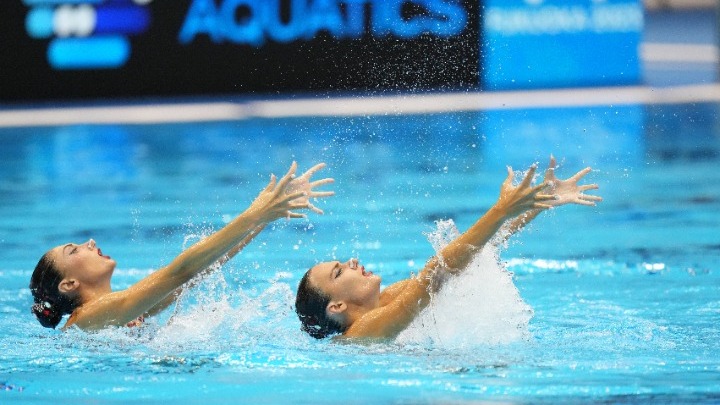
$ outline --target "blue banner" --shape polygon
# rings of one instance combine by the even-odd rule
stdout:
[[[482,35],[483,41],[481,55],[483,88],[492,90],[499,89],[519,89],[576,86],[618,85],[638,83],[641,78],[638,52],[644,21],[642,3],[638,0],[486,0],[482,15]]]

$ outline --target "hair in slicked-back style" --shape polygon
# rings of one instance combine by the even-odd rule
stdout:
[[[58,288],[59,284],[62,279],[62,274],[55,268],[54,263],[46,253],[41,258],[36,266],[31,278],[29,287],[32,293],[34,300],[31,310],[35,315],[42,326],[49,328],[56,328],[64,315],[71,314],[78,305],[76,300],[61,293]]]
[[[306,332],[316,339],[322,339],[331,335],[342,333],[345,329],[341,324],[330,318],[327,314],[326,310],[330,300],[329,296],[311,284],[309,278],[310,270],[308,270],[299,283],[296,300],[295,310],[302,324],[302,330]]]

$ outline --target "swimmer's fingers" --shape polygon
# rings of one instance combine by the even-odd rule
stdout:
[[[549,182],[548,181],[544,181],[544,182],[536,186],[535,186],[531,189],[531,193],[538,194],[549,186]]]
[[[558,196],[553,194],[536,194],[535,199],[535,201],[540,201],[557,200],[558,198]]]
[[[287,212],[297,216],[293,216],[293,218],[306,217],[306,215],[304,214],[300,214],[293,212],[297,210],[310,209],[314,211],[317,209],[313,206],[313,205],[306,201],[302,202],[297,202],[288,204],[288,208],[289,208]]]
[[[594,190],[599,189],[599,186],[596,184],[592,184],[588,185],[583,185],[578,187],[578,190],[581,192],[589,190]]]
[[[297,203],[292,203],[293,200],[307,200],[307,198],[308,194],[306,192],[302,191],[298,191],[290,194],[285,194],[281,200],[280,201],[281,204],[299,204],[296,202]]]
[[[577,173],[567,180],[568,181],[573,182],[577,182],[590,172],[592,171],[591,167],[586,167]]]
[[[291,201],[297,199],[303,200],[307,200],[310,198],[322,198],[332,196],[336,193],[333,191],[321,191],[313,192],[301,191],[297,191],[290,194],[286,194],[282,200],[282,202],[286,202]]]
[[[313,176],[316,172],[324,168],[327,165],[324,163],[319,163],[309,169],[299,177],[308,179]]]
[[[297,198],[296,200],[290,201],[286,204],[289,209],[291,210],[302,209],[307,209],[310,204],[307,198]]]
[[[293,180],[295,172],[297,168],[297,162],[293,161],[290,168],[286,174],[277,182],[276,190],[285,190],[288,184]]]
[[[548,165],[548,167],[545,172],[545,180],[548,181],[553,181],[556,179],[555,175],[556,161],[553,155],[550,155],[550,161]]]
[[[309,209],[314,212],[320,215],[323,215],[324,213],[324,211],[323,210],[318,208],[311,203],[309,203],[308,206]]]
[[[583,199],[579,198],[578,198],[574,200],[575,205],[576,204],[586,206],[595,206],[596,204],[596,203],[591,201],[587,201]]]
[[[582,194],[580,196],[581,199],[591,201],[603,201],[603,198],[599,196]]]
[[[511,167],[507,165],[507,169],[508,175],[501,186],[503,189],[512,187],[512,181],[514,177],[514,173]]]
[[[310,188],[314,188],[322,186],[328,184],[334,183],[334,179],[332,178],[327,178],[319,180],[310,183]]]
[[[530,168],[521,182],[519,186],[521,188],[526,188],[530,186],[534,177],[535,173],[537,169],[537,165],[533,164]]]
[[[534,200],[532,204],[532,209],[545,209],[552,208],[554,201],[558,200],[558,196],[553,194],[544,194],[538,193],[534,195]],[[536,189],[539,187],[546,187],[542,184],[535,187]],[[541,189],[537,190],[540,191]]]
[[[332,196],[336,193],[333,191],[325,191],[323,192],[312,192],[308,194],[308,197],[311,198],[320,198]]]
[[[304,214],[301,214],[290,211],[287,211],[286,213],[286,217],[289,221],[289,219],[302,218],[306,218],[308,217]]]
[[[598,202],[602,201],[602,197],[591,195],[586,195],[582,194],[578,196],[578,197],[575,201],[575,203],[582,205],[589,206],[595,206],[597,201]]]
[[[324,214],[324,211],[316,207],[311,203],[309,201],[309,197],[322,196],[327,193],[333,193],[331,192],[327,192],[325,193],[313,193],[309,194],[303,193],[295,193],[294,196],[300,194],[300,196],[290,200],[288,204],[291,210],[308,209],[320,215]],[[303,218],[307,216],[303,214]]]
[[[269,192],[273,190],[275,186],[277,179],[275,175],[273,174],[271,174],[270,179],[270,181],[264,190],[264,192]]]
[[[538,204],[537,202],[533,204],[533,208],[538,209],[549,209],[553,208],[553,206],[549,204],[539,203]]]

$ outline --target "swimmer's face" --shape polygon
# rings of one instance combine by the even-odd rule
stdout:
[[[76,279],[83,283],[91,285],[104,281],[112,275],[116,262],[108,256],[103,255],[100,249],[96,245],[94,240],[90,240],[81,244],[70,243],[58,246],[52,249],[49,254],[49,258],[54,261],[56,267],[63,277]]]
[[[356,259],[351,259],[346,262],[333,261],[321,263],[313,267],[310,271],[309,276],[311,284],[325,293],[333,300],[338,301],[343,301],[360,306],[367,306],[377,302],[380,294],[380,288],[381,278],[371,272],[366,270]]]

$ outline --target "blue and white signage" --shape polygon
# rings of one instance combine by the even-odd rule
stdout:
[[[483,41],[481,54],[483,87],[487,89],[503,89],[626,84],[640,81],[640,66],[638,58],[638,49],[643,28],[643,6],[640,0],[487,0],[483,11],[482,22]]]
[[[290,92],[418,90],[478,87],[480,7],[477,0],[51,0],[3,0],[3,9],[0,18],[0,100],[75,99],[146,96],[175,96],[282,93]]]
[[[326,32],[336,39],[358,39],[367,34],[377,37],[391,36],[405,40],[414,39],[422,35],[433,35],[446,38],[458,35],[463,32],[469,19],[467,9],[457,1],[447,0],[290,0],[286,1],[287,17],[283,17],[281,0],[222,0],[218,3],[213,0],[193,0],[183,24],[179,37],[181,43],[190,43],[199,35],[207,35],[215,43],[229,42],[260,47],[268,41],[283,43],[312,40],[321,32]],[[415,7],[422,12],[409,16],[404,15],[403,8]]]
[[[636,83],[640,80],[638,48],[643,27],[643,9],[640,0],[394,0],[52,0],[3,0],[3,12],[0,16],[0,101],[148,96],[337,91],[503,89]]]
[[[93,0],[23,0],[24,5],[30,7],[25,19],[25,25],[28,36],[35,39],[50,39],[47,51],[48,62],[54,69],[111,69],[123,66],[130,56],[130,48],[129,36],[144,33],[149,27],[151,19],[149,9],[145,6],[152,0],[115,0],[111,1]]]

